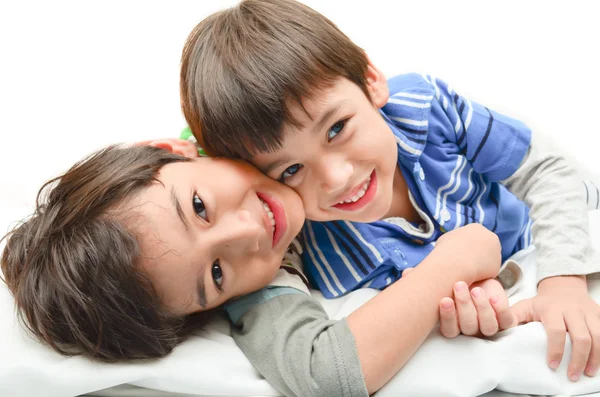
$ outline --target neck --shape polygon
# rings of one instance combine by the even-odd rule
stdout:
[[[407,184],[399,167],[397,166],[394,174],[392,203],[388,212],[385,216],[386,218],[393,217],[400,217],[405,219],[410,222],[419,222],[422,220],[413,206],[409,198],[409,192]]]

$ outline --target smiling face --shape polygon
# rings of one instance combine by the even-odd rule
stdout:
[[[371,98],[370,100],[357,85],[344,78],[338,78],[333,83],[299,105],[292,107],[294,118],[299,121],[299,127],[285,124],[283,133],[284,139],[282,148],[272,153],[260,153],[253,156],[252,162],[270,177],[283,182],[294,189],[302,198],[307,218],[315,221],[346,220],[361,222],[373,222],[386,216],[392,204],[394,178],[397,168],[397,147],[394,136],[378,109],[386,103],[389,95],[386,80],[382,73],[370,64],[366,75],[367,85]]]
[[[149,276],[164,305],[176,314],[183,315],[217,307],[232,298],[247,294],[266,286],[274,277],[281,264],[281,260],[290,243],[299,231],[304,221],[304,214],[300,198],[291,189],[266,177],[247,164],[223,159],[200,158],[190,162],[168,164],[160,170],[157,181],[128,204],[139,216],[131,218],[140,242],[141,266]]]

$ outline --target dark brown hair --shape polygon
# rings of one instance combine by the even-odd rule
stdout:
[[[180,87],[182,110],[195,137],[210,155],[249,159],[255,151],[262,152],[279,149],[283,141],[282,128],[286,123],[299,125],[290,112],[290,103],[300,103],[341,76],[355,82],[369,98],[365,75],[368,65],[366,54],[325,17],[307,6],[292,0],[245,0],[235,7],[218,12],[201,21],[190,34],[184,48],[182,58]]]
[[[97,152],[75,165],[63,175],[46,183],[39,191],[34,214],[5,236],[6,242],[0,261],[4,279],[15,299],[22,322],[36,336],[61,354],[70,355],[80,354],[106,361],[127,359],[160,357],[168,354],[189,331],[190,318],[179,318],[171,315],[161,307],[158,296],[148,279],[137,266],[139,247],[135,234],[128,226],[127,210],[121,208],[126,201],[154,182],[161,167],[170,163],[189,160],[153,147],[123,147],[113,146]]]

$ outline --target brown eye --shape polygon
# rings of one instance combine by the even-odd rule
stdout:
[[[222,287],[223,279],[223,273],[220,264],[219,260],[217,259],[213,264],[211,269],[211,273],[213,280],[214,283],[218,290],[222,290],[221,285]]]
[[[202,200],[195,194],[193,198],[193,205],[194,211],[198,216],[207,221],[208,221],[205,206]]]

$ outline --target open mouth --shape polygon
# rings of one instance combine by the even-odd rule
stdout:
[[[268,218],[268,224],[271,228],[272,236],[272,246],[274,247],[281,239],[287,228],[287,221],[284,208],[280,202],[272,196],[262,193],[257,193],[259,199],[263,207]]]
[[[343,201],[338,203],[339,204],[345,204],[354,203],[361,199],[365,194],[369,187],[371,182],[371,178],[369,175],[369,177],[358,190],[356,193],[349,198]]]
[[[274,215],[270,207],[264,200],[260,199],[261,202],[269,218],[272,229],[272,234],[274,234],[276,223],[274,217]]]
[[[375,169],[368,178],[358,187],[354,191],[350,196],[334,205],[335,208],[347,211],[355,211],[364,207],[374,198],[377,188],[377,181]]]

